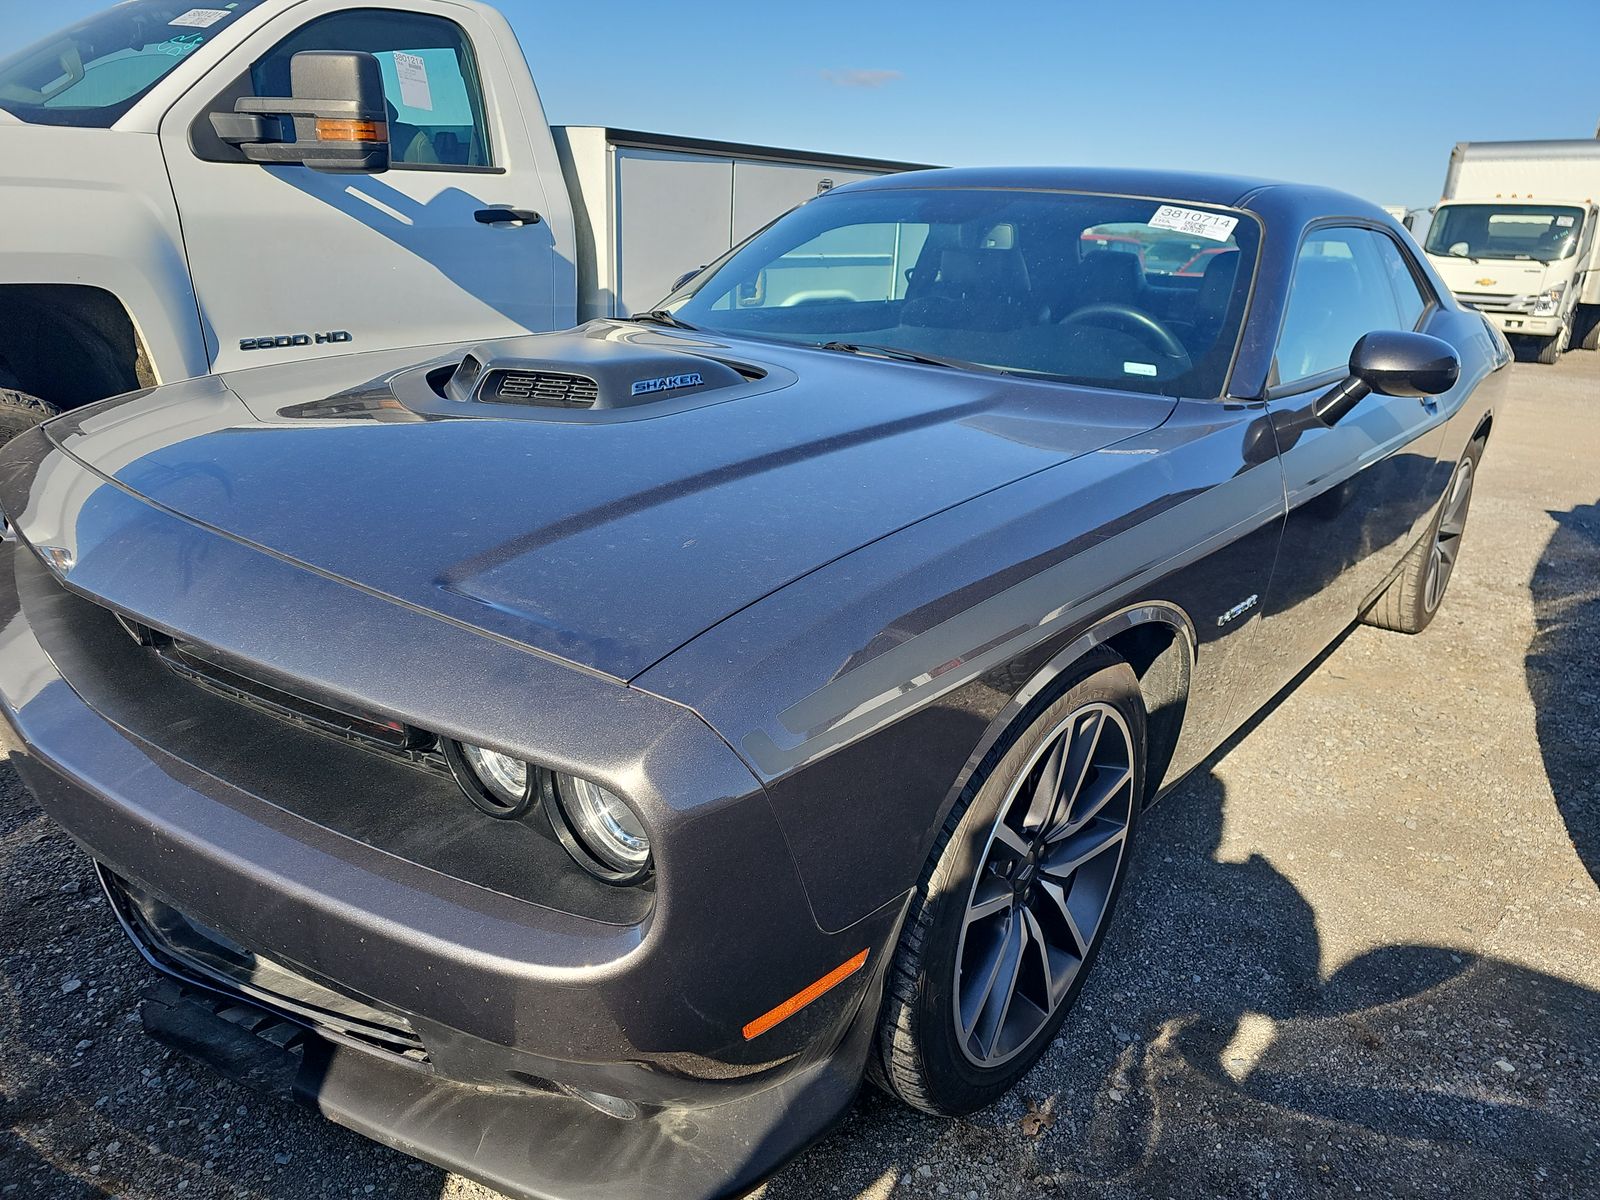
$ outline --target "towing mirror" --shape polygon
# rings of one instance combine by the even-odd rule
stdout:
[[[1449,343],[1419,332],[1383,331],[1366,334],[1356,343],[1349,361],[1349,376],[1314,403],[1313,413],[1330,426],[1347,414],[1363,397],[1375,392],[1385,396],[1428,398],[1450,391],[1460,374],[1460,357]]]
[[[244,97],[238,100],[233,113],[212,113],[212,124],[221,140],[237,146],[249,161],[271,165],[303,165],[323,172],[372,174],[387,171],[391,162],[386,100],[379,61],[371,53],[338,51],[301,51],[290,62],[291,97]]]

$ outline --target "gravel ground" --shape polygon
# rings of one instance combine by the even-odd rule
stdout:
[[[1554,368],[1521,363],[1481,471],[1464,558],[1441,616],[1419,639],[1357,628],[1296,690],[1146,818],[1135,868],[1098,969],[1056,1044],[1011,1100],[969,1121],[944,1122],[913,1115],[868,1090],[838,1130],[756,1193],[768,1200],[834,1197],[1456,1196],[1600,1196],[1600,686],[1589,664],[1600,644],[1600,355],[1573,353]],[[373,1145],[303,1111],[257,1098],[142,1036],[135,1009],[147,973],[113,924],[81,854],[40,814],[7,766],[0,770],[0,1197],[376,1197],[490,1200],[491,1192]]]

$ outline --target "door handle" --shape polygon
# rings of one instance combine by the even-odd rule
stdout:
[[[518,226],[538,224],[543,220],[539,212],[531,210],[504,208],[489,208],[478,210],[475,214],[475,220],[479,223],[487,225],[509,224]]]

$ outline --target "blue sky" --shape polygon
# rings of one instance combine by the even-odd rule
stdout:
[[[1600,41],[1600,0],[1546,0],[1533,4],[1465,0],[1304,2],[1300,0],[1149,0],[1093,6],[1060,0],[1013,0],[1009,3],[711,0],[677,5],[618,0],[599,6],[543,0],[501,0],[527,52],[551,122],[598,124],[949,164],[1054,163],[1216,169],[1341,186],[1379,202],[1422,206],[1435,200],[1455,141],[1592,136],[1600,119],[1600,85],[1593,54]],[[8,50],[103,6],[102,0],[0,0],[0,49]]]

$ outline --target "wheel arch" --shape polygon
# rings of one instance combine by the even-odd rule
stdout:
[[[1070,683],[1079,664],[1102,646],[1129,664],[1138,679],[1147,717],[1147,763],[1144,802],[1147,806],[1158,793],[1175,750],[1186,710],[1196,656],[1197,638],[1193,624],[1183,611],[1167,601],[1151,601],[1122,608],[1099,619],[1060,648],[1043,666],[1037,669],[989,724],[953,786],[939,817],[941,821],[972,783],[1022,729]]]
[[[1493,411],[1485,413],[1468,441],[1469,445],[1476,442],[1487,442],[1493,425],[1494,417]]]
[[[63,410],[157,383],[146,345],[126,305],[111,291],[87,284],[0,284],[0,383],[34,395]]]

